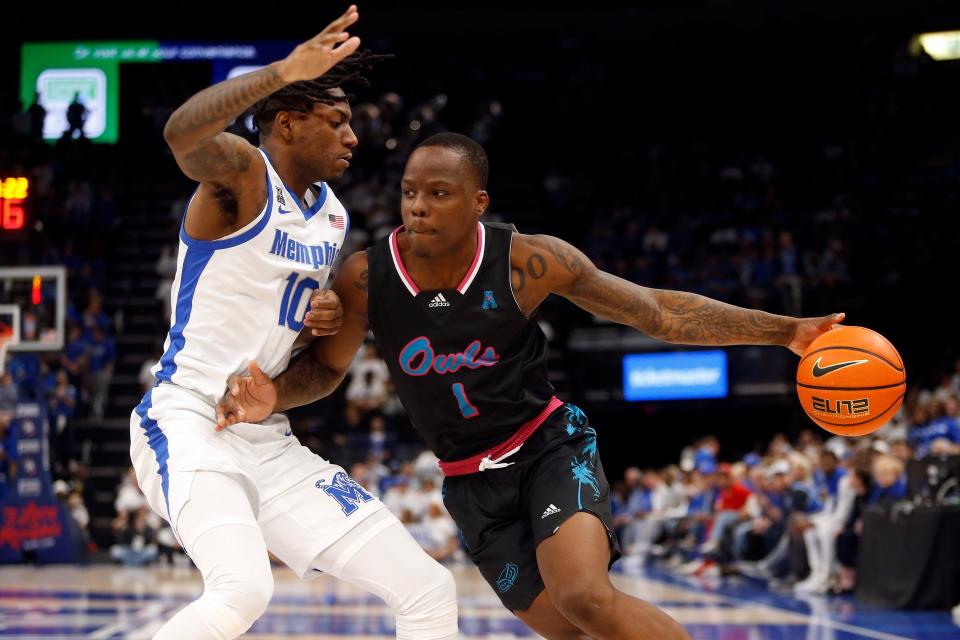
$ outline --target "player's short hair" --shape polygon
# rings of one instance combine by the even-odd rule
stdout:
[[[431,136],[417,145],[416,149],[435,146],[451,149],[460,154],[474,172],[481,190],[486,190],[489,171],[489,162],[485,151],[479,143],[467,136],[450,132],[443,132]]]
[[[310,112],[316,103],[333,105],[339,102],[350,101],[355,97],[345,89],[351,85],[369,87],[370,83],[365,74],[373,69],[377,63],[393,56],[373,54],[370,50],[364,50],[350,55],[321,76],[312,80],[302,81],[289,84],[254,104],[248,112],[253,118],[256,128],[264,135],[268,134],[277,113],[281,111]],[[345,96],[333,93],[335,88],[343,89]]]

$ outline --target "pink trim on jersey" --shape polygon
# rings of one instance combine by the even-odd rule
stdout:
[[[411,295],[415,296],[420,293],[420,289],[407,271],[402,261],[399,250],[397,237],[399,232],[405,228],[402,224],[391,233],[389,244],[392,259],[398,274]],[[469,268],[460,283],[455,289],[463,295],[478,274],[485,248],[485,227],[478,221],[477,240],[477,251]]]
[[[478,222],[478,228],[477,251],[471,265],[457,289],[463,295],[474,279],[479,270],[480,265],[484,251],[485,243],[485,229],[483,225]]]
[[[390,250],[395,267],[403,282],[411,295],[416,296],[420,291],[418,287],[406,270],[402,262],[397,242],[397,235],[399,231],[403,229],[403,224],[391,233],[390,242]]]

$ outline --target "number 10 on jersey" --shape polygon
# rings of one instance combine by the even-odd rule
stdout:
[[[286,279],[287,284],[283,293],[280,307],[278,324],[297,332],[302,331],[304,318],[309,308],[309,296],[315,290],[319,289],[320,285],[318,281],[309,277],[300,278],[300,273],[293,272]],[[303,314],[298,320],[296,316],[305,292],[308,294],[308,302]]]

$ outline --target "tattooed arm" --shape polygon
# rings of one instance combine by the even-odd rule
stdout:
[[[235,119],[257,102],[288,84],[321,76],[359,46],[359,39],[350,37],[343,29],[357,20],[356,6],[351,6],[349,10],[314,38],[300,45],[286,58],[261,69],[217,84],[197,93],[172,114],[164,129],[164,137],[183,173],[201,184],[187,212],[185,223],[188,235],[201,240],[218,239],[246,225],[259,214],[267,198],[264,162],[256,149],[244,139],[224,131]]]
[[[218,431],[238,422],[259,422],[273,413],[308,404],[327,396],[339,386],[367,334],[368,329],[367,306],[368,265],[366,251],[353,253],[341,266],[331,288],[338,296],[342,305],[342,323],[337,334],[320,337],[291,360],[286,370],[272,380],[266,376],[251,362],[251,376],[234,376],[228,382],[228,391],[217,406]],[[311,307],[304,320],[305,326],[322,327],[326,311],[319,306],[324,297],[322,291],[317,291],[311,300]]]
[[[750,344],[786,346],[798,354],[816,337],[842,320],[842,314],[803,319],[777,315],[735,306],[692,293],[642,287],[597,269],[585,255],[570,244],[553,237],[515,234],[511,259],[513,289],[522,310],[528,315],[551,293],[560,294],[592,314],[629,326],[666,342],[696,345],[721,345]]]

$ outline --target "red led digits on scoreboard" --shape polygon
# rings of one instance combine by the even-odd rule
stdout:
[[[28,194],[29,182],[26,177],[11,177],[0,180],[0,230],[21,230],[25,224],[25,215],[23,204]]]

